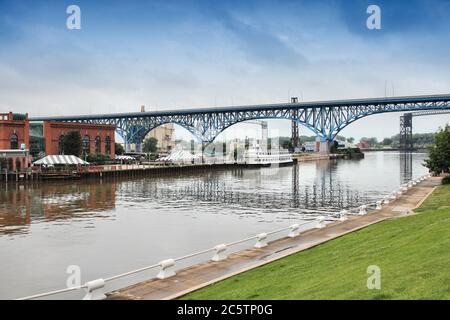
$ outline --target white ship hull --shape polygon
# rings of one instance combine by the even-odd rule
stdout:
[[[269,166],[284,166],[293,164],[293,160],[291,155],[287,152],[263,152],[258,148],[251,148],[245,153],[244,160],[244,164],[251,166],[262,166],[260,167]]]

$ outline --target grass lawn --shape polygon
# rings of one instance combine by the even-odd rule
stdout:
[[[385,221],[302,252],[293,255],[214,284],[182,297],[182,299],[450,299],[450,186],[441,186],[415,211],[421,214],[390,221]],[[378,265],[381,270],[381,290],[369,290],[366,285],[368,277],[367,268],[371,265]]]

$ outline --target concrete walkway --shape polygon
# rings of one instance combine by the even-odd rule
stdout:
[[[383,207],[383,209],[363,216],[351,216],[347,221],[330,223],[325,228],[308,230],[295,238],[284,238],[270,242],[267,247],[260,249],[249,249],[232,254],[226,260],[219,262],[208,262],[177,271],[176,276],[164,280],[152,279],[108,294],[108,299],[141,299],[145,300],[174,299],[181,296],[213,283],[284,257],[318,245],[346,234],[387,219],[398,218],[409,214],[422,203],[440,182],[441,178],[434,177],[424,181],[412,188],[400,198]]]

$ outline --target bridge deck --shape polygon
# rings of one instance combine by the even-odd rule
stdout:
[[[450,95],[435,95],[431,96],[418,96],[392,97],[327,101],[317,101],[297,103],[266,104],[212,108],[190,108],[152,112],[136,112],[128,113],[46,117],[30,118],[31,121],[64,121],[94,124],[105,124],[114,125],[118,134],[129,144],[133,143],[140,145],[150,131],[161,125],[170,123],[179,125],[187,130],[200,142],[208,144],[214,141],[221,132],[238,123],[251,120],[262,119],[285,119],[304,126],[310,130],[323,141],[332,142],[339,132],[352,123],[366,116],[390,112],[399,112],[425,110],[450,110]]]
[[[440,182],[441,178],[431,178],[415,186],[400,198],[384,206],[382,210],[363,216],[355,216],[346,221],[333,223],[322,229],[316,229],[308,231],[293,239],[285,238],[272,242],[267,247],[260,249],[249,249],[230,255],[227,260],[219,262],[209,262],[197,265],[178,271],[176,276],[163,280],[153,279],[116,291],[108,295],[108,299],[142,299],[146,300],[173,299],[213,283],[284,257],[313,247],[351,232],[355,231],[384,220],[404,216],[419,205],[432,191]]]
[[[64,116],[30,117],[30,121],[42,121],[49,120],[64,121],[90,119],[103,119],[120,118],[139,117],[137,118],[158,116],[177,115],[231,112],[250,111],[254,111],[268,109],[282,109],[288,107],[308,108],[315,107],[338,107],[359,106],[379,104],[417,103],[446,101],[450,101],[450,94],[441,94],[439,95],[407,96],[358,99],[332,100],[324,101],[316,101],[293,103],[282,103],[268,104],[248,105],[234,106],[195,108],[184,108],[160,111],[148,112],[135,112],[125,113],[103,114],[82,115]]]

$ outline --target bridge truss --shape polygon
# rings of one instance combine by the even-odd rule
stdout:
[[[450,114],[450,110],[423,110],[419,111],[413,112],[403,114],[400,118],[400,150],[410,151],[414,149],[413,136],[413,117],[424,116],[436,115],[445,114]]]
[[[122,136],[126,143],[141,143],[149,131],[164,124],[173,123],[185,128],[195,136],[199,142],[207,144],[212,142],[224,130],[235,124],[249,120],[264,119],[287,119],[304,126],[320,137],[323,142],[332,141],[339,132],[352,123],[364,117],[371,115],[392,112],[427,110],[441,110],[450,109],[450,95],[436,95],[434,96],[424,96],[364,99],[309,102],[226,107],[149,112],[123,113],[116,114],[29,118],[33,121],[53,121],[76,122],[94,124],[107,124],[114,125],[118,134]]]

